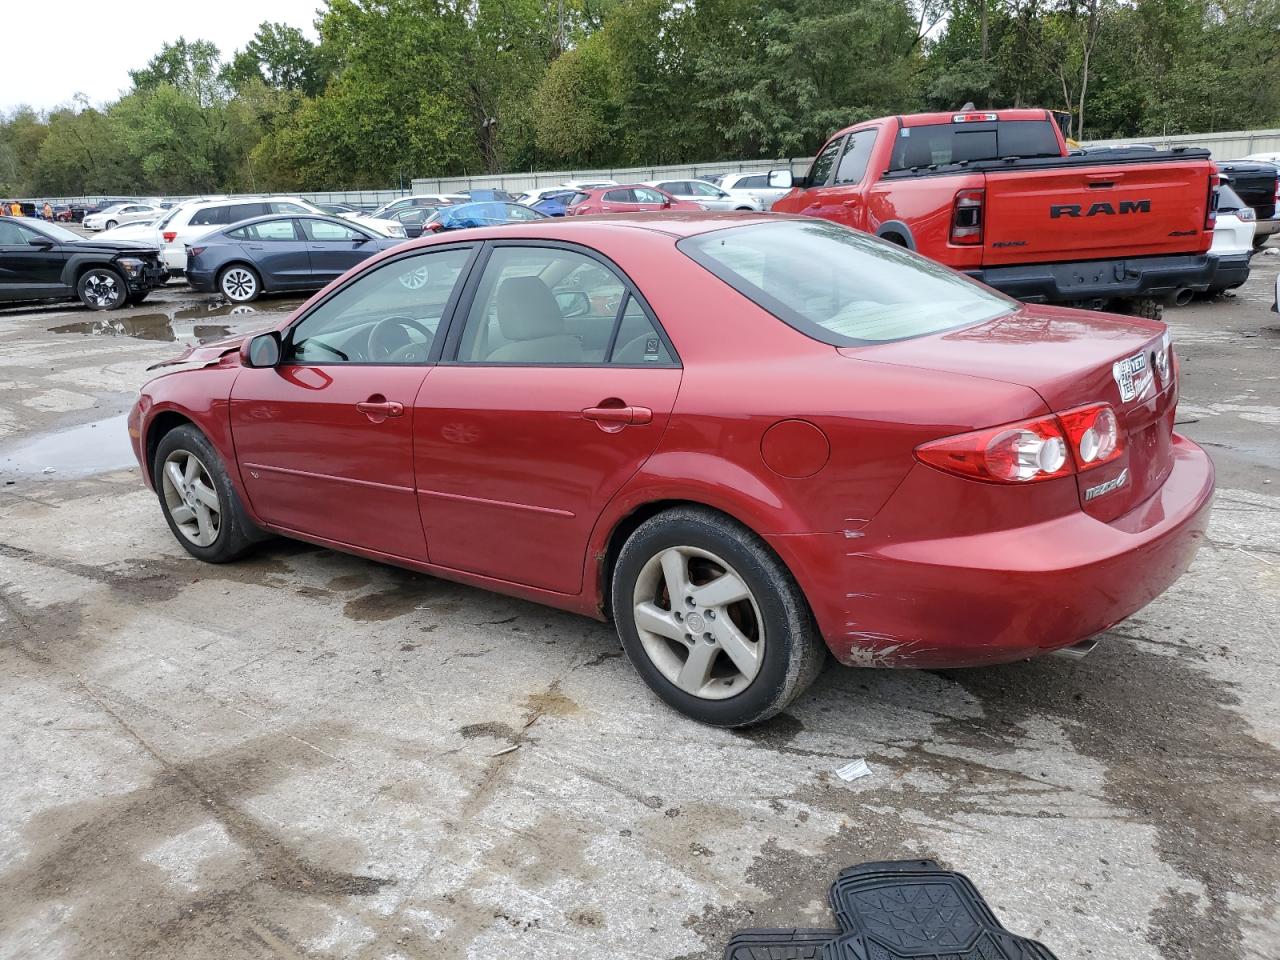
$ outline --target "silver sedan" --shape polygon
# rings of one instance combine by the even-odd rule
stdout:
[[[682,200],[693,200],[709,210],[740,210],[760,212],[763,208],[759,200],[746,195],[734,196],[707,181],[698,179],[651,181],[648,186],[654,186]]]

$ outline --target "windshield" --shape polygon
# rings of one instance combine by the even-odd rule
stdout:
[[[1016,310],[1017,302],[903,248],[826,221],[813,219],[754,224],[688,237],[677,245],[685,254],[768,312],[815,340],[838,346],[890,341],[931,334],[989,320]]]

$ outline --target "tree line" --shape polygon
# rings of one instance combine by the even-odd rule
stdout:
[[[407,184],[412,177],[809,155],[831,130],[868,117],[973,104],[982,107],[1043,106],[1067,112],[1077,139],[1280,126],[1280,0],[327,0],[318,14],[316,42],[292,26],[264,22],[244,49],[226,54],[207,41],[179,38],[130,75],[131,87],[112,103],[93,104],[83,97],[47,113],[21,107],[0,118],[0,195],[179,194],[221,191],[381,188]]]

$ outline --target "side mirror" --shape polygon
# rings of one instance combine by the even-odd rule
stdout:
[[[361,236],[353,239],[353,246],[357,247],[361,246],[365,244],[369,241],[368,237]]]
[[[253,337],[243,342],[240,349],[240,357],[243,365],[250,368],[270,368],[278,365],[281,358],[281,345],[280,336],[277,331],[271,331]]]
[[[664,209],[671,207],[671,199],[664,199],[661,205]]]
[[[718,194],[718,198],[723,200],[724,199],[730,199],[730,194],[724,191],[720,191]]]
[[[768,184],[770,188],[779,189],[790,189],[795,185],[793,176],[790,170],[775,170],[768,173]]]
[[[53,246],[53,242],[47,238],[42,236],[40,237],[33,237],[27,242],[30,246],[42,249],[49,249]]]

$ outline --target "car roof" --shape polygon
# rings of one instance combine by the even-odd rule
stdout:
[[[500,239],[562,240],[590,244],[593,237],[632,235],[636,230],[680,239],[731,227],[810,219],[799,216],[732,211],[719,212],[701,211],[656,211],[642,214],[608,214],[567,217],[552,217],[531,221],[521,221],[500,226],[469,228],[466,237],[477,240]],[[410,245],[433,245],[429,241],[447,238],[447,233],[410,241]]]
[[[224,230],[245,226],[267,221],[301,219],[314,220],[332,223],[345,226],[356,226],[369,233],[373,232],[358,222],[337,216],[308,213],[278,213],[262,215],[219,226]]]

